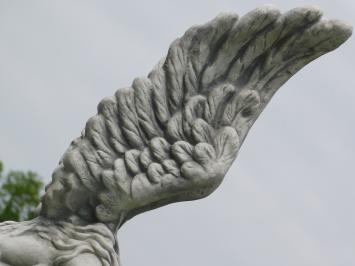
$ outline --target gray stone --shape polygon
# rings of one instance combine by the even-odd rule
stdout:
[[[240,18],[234,13],[220,15],[209,23],[191,28],[180,38],[173,42],[166,57],[158,63],[148,76],[135,79],[131,87],[118,90],[115,95],[102,100],[98,107],[98,114],[89,119],[81,136],[73,141],[54,171],[52,181],[46,188],[46,192],[42,199],[38,218],[22,223],[7,222],[0,225],[0,260],[3,265],[25,266],[30,265],[120,265],[116,233],[123,224],[136,215],[174,202],[200,199],[209,195],[219,186],[234,160],[250,128],[280,86],[305,65],[322,55],[335,49],[350,37],[352,28],[336,20],[321,20],[321,12],[314,7],[296,8],[284,14],[271,7],[262,7],[254,10]]]

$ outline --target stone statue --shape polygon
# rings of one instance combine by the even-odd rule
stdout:
[[[103,99],[98,106],[98,114],[89,119],[80,137],[73,140],[54,171],[51,183],[47,187],[36,219],[24,222],[6,222],[0,225],[0,264],[18,266],[41,265],[120,266],[116,233],[123,224],[138,214],[175,202],[201,199],[212,193],[220,184],[234,160],[250,128],[280,86],[305,65],[322,55],[336,48],[349,38],[352,31],[351,27],[336,20],[321,20],[321,12],[314,7],[297,8],[283,14],[270,6],[253,10],[239,19],[235,13],[222,14],[207,24],[190,28],[183,36],[172,43],[166,57],[157,64],[148,76],[135,79],[132,86],[118,90],[113,96]]]

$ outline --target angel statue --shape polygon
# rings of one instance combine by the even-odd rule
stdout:
[[[119,89],[113,96],[103,99],[98,106],[98,113],[89,119],[80,137],[72,141],[53,173],[52,180],[46,187],[37,218],[23,222],[7,222],[0,224],[0,264],[16,266],[44,265],[63,266],[120,266],[116,234],[123,224],[138,214],[175,202],[195,200],[208,196],[219,186],[236,156],[250,128],[280,86],[305,65],[322,55],[337,48],[351,36],[351,27],[337,20],[321,20],[322,12],[314,7],[297,8],[283,14],[277,9],[268,6],[256,9],[239,18],[237,14],[231,13],[221,14],[208,23],[190,28],[186,33],[171,44],[167,56],[160,61],[146,77],[136,78],[130,87]]]

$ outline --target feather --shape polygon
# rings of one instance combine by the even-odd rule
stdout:
[[[222,14],[206,24],[193,27],[171,44],[167,56],[158,63],[146,78],[136,78],[131,87],[118,90],[114,96],[106,98],[99,103],[97,115],[89,119],[81,137],[73,141],[53,175],[53,181],[46,189],[46,194],[43,198],[41,215],[51,218],[76,215],[88,223],[101,222],[118,227],[125,221],[142,212],[174,202],[201,198],[210,194],[218,187],[235,158],[249,130],[270,99],[283,83],[309,62],[341,45],[351,34],[351,28],[338,21],[321,20],[321,12],[314,8],[298,8],[282,14],[276,8],[264,7],[252,11],[240,18],[235,13]],[[82,201],[75,200],[82,194]]]

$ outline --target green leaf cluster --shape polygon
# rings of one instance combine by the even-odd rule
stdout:
[[[9,220],[20,221],[31,219],[36,216],[36,209],[40,202],[40,194],[43,187],[43,184],[37,173],[30,171],[25,172],[23,171],[10,171],[5,174],[3,164],[0,160],[0,222]]]

